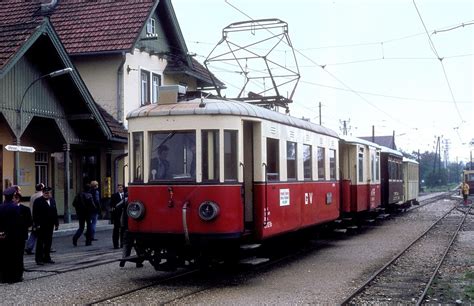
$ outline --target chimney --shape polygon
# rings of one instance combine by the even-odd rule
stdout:
[[[58,0],[50,0],[50,2],[45,3],[41,3],[41,13],[43,14],[47,14],[51,12],[55,7],[57,4]]]
[[[178,102],[179,100],[178,101],[179,96],[186,94],[186,87],[181,85],[167,85],[163,86],[160,86],[158,92],[158,103],[159,105],[166,104],[173,104]]]

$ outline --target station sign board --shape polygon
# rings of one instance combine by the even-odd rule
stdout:
[[[35,152],[35,148],[34,147],[26,146],[10,145],[6,145],[5,148],[7,151],[18,152],[16,151],[28,153],[33,153]]]

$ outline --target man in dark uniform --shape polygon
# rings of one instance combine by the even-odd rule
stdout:
[[[5,201],[0,206],[0,282],[12,283],[22,281],[23,269],[23,256],[24,240],[22,234],[20,211],[18,205],[13,201],[13,197],[17,190],[15,187],[11,187],[4,190]]]
[[[33,220],[35,225],[35,229],[37,233],[37,241],[35,258],[37,265],[43,265],[46,263],[54,263],[50,256],[52,241],[53,229],[57,230],[59,225],[57,212],[56,203],[51,194],[52,188],[46,186],[43,190],[43,196],[35,200],[33,207]]]
[[[122,184],[118,184],[116,193],[112,194],[110,204],[112,214],[111,215],[112,221],[114,226],[113,231],[112,237],[114,249],[118,249],[119,247],[123,247],[123,233],[121,223],[122,215],[122,211],[124,206],[125,200],[124,187]]]
[[[23,240],[22,244],[22,248],[24,249],[26,240],[28,239],[29,228],[33,225],[31,211],[29,207],[21,204],[21,200],[22,196],[20,192],[15,192],[13,199],[14,203],[18,206],[20,215],[21,225],[21,235]],[[17,267],[16,271],[18,271],[18,278],[22,279],[22,275],[24,270],[23,251],[21,257],[17,255]]]

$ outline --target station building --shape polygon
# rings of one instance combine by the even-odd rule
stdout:
[[[28,197],[33,194],[35,184],[42,182],[54,188],[54,196],[58,203],[58,211],[68,220],[73,212],[71,205],[74,195],[82,189],[83,185],[93,180],[99,181],[102,197],[108,199],[117,183],[128,183],[128,136],[126,118],[128,112],[143,105],[158,102],[159,86],[177,84],[187,87],[188,91],[204,90],[213,86],[216,80],[212,80],[206,69],[194,59],[188,51],[170,0],[113,1],[49,0],[28,1],[12,1],[0,7],[0,14],[5,17],[0,20],[0,166],[1,190],[13,184],[20,185],[24,196]],[[224,84],[217,80],[217,85],[223,88]]]

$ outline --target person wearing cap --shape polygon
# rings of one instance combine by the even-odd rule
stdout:
[[[32,230],[27,241],[25,251],[26,254],[30,255],[34,254],[33,251],[34,248],[37,240],[36,231]],[[30,197],[30,201],[29,205],[30,209],[33,209],[33,204],[36,199],[42,197],[43,195],[43,190],[46,186],[42,183],[38,183],[35,187],[36,192]],[[34,223],[33,225],[33,229],[34,229]]]
[[[18,276],[18,278],[22,278],[24,269],[23,251],[25,247],[25,243],[28,238],[29,229],[32,225],[32,218],[31,211],[29,207],[21,203],[22,194],[19,192],[15,192],[13,199],[14,203],[18,206],[20,215],[21,225],[21,230],[23,242],[18,244],[17,256],[15,258],[16,260],[14,264],[15,266],[15,270]]]
[[[50,256],[52,242],[53,230],[57,230],[59,226],[56,204],[55,200],[52,196],[52,188],[46,186],[43,190],[43,196],[35,200],[33,206],[33,222],[34,222],[37,234],[37,241],[35,259],[37,265],[43,265],[46,263],[54,263]]]
[[[3,192],[5,200],[0,206],[0,281],[6,283],[13,283],[22,281],[23,269],[23,248],[24,242],[22,234],[20,210],[13,200],[14,195],[17,191],[17,188],[13,187],[9,187]],[[21,255],[19,251],[21,248]]]

